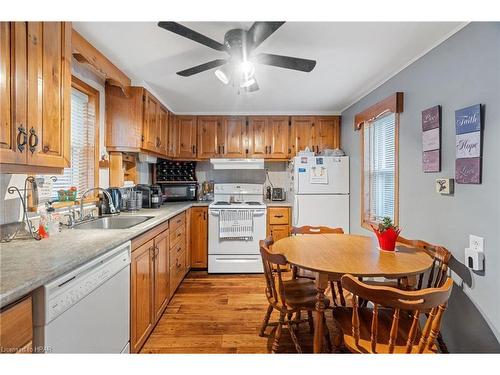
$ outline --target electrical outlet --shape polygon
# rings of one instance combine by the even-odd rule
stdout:
[[[484,238],[474,235],[470,234],[472,235],[469,235],[469,248],[474,251],[484,251]]]

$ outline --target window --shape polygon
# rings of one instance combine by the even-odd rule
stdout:
[[[362,185],[361,200],[361,223],[363,227],[370,228],[370,224],[375,224],[379,222],[385,217],[390,217],[396,225],[399,221],[398,182],[398,148],[399,114],[402,110],[402,93],[396,93],[401,95],[400,99],[397,95],[392,96],[370,108],[355,117],[356,129],[361,130],[361,181]]]
[[[73,186],[77,188],[77,193],[78,197],[87,189],[93,187],[98,186],[98,165],[99,151],[98,128],[98,114],[99,92],[75,77],[72,77],[71,105],[71,163],[69,168],[65,168],[63,175],[57,175],[57,181],[53,183],[51,195],[52,200],[58,200],[58,191],[62,189],[66,190]],[[47,178],[50,176],[38,176]]]

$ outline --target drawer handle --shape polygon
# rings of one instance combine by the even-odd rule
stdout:
[[[279,215],[274,215],[275,218],[281,218],[285,216],[281,214]]]

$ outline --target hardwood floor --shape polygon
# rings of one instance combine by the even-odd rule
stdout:
[[[259,337],[258,333],[268,305],[265,295],[265,281],[263,275],[210,275],[202,271],[192,271],[187,275],[169,304],[160,320],[142,349],[140,353],[270,353],[275,327],[268,327],[266,331],[267,337]],[[312,353],[312,336],[309,332],[307,324],[302,324],[298,336],[303,352]],[[280,344],[280,352],[296,353],[289,335],[288,330],[284,329]],[[277,321],[277,313],[273,312],[270,322]],[[331,321],[331,314],[326,318]]]

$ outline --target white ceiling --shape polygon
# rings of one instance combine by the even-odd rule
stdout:
[[[239,96],[233,87],[223,85],[215,76],[213,69],[190,77],[179,77],[175,72],[218,58],[226,58],[226,53],[213,50],[160,28],[153,22],[75,22],[73,27],[133,80],[133,84],[146,86],[170,109],[176,113],[259,114],[303,114],[338,113],[388,79],[460,29],[465,24],[454,22],[408,22],[404,23],[384,22],[375,23],[359,22],[287,22],[258,47],[256,51],[318,60],[312,73],[306,73],[262,65],[256,66],[256,76],[261,90],[251,93],[242,92]],[[250,28],[251,22],[187,22],[183,24],[222,43],[225,32],[233,28]]]

